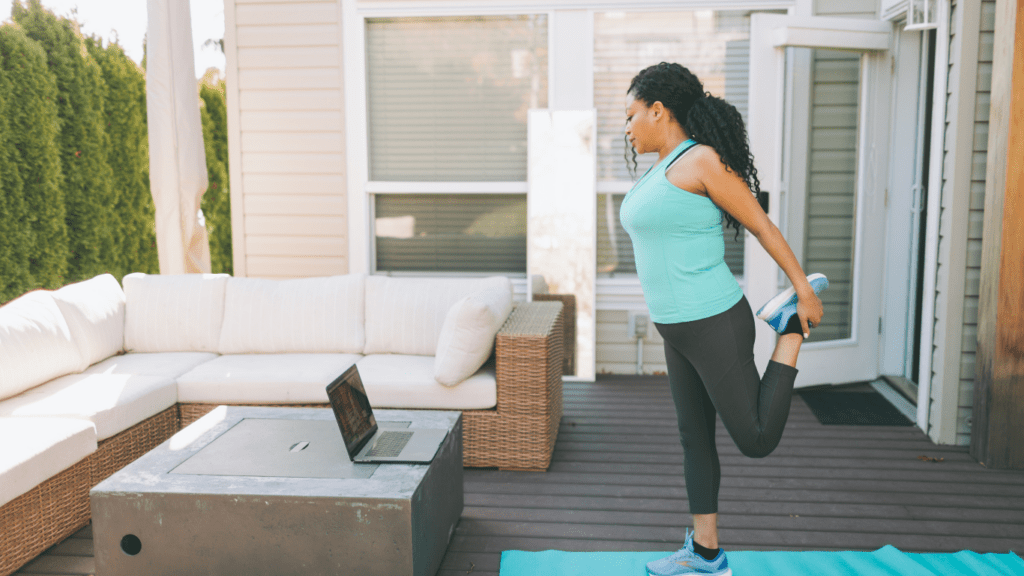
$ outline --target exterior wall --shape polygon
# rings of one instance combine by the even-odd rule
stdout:
[[[338,2],[225,0],[226,48],[228,63],[228,86],[236,105],[228,110],[235,127],[229,127],[230,146],[236,151],[232,157],[232,191],[240,190],[231,210],[242,217],[233,221],[235,256],[237,275],[284,278],[343,274],[348,272],[347,224],[340,13]]]
[[[988,51],[979,50],[979,43],[987,35],[978,35],[983,22],[977,5],[962,1],[953,3],[950,14],[949,37],[938,41],[949,41],[948,76],[945,105],[946,121],[944,134],[933,340],[929,414],[929,436],[938,444],[969,445],[971,408],[973,401],[974,358],[976,348],[977,298],[979,281],[981,224],[983,213],[988,96],[991,79],[991,33],[987,34]],[[983,72],[982,58],[987,62],[988,75]]]
[[[960,362],[956,438],[956,445],[969,445],[975,374],[975,354],[977,346],[977,327],[982,238],[987,157],[988,126],[995,20],[995,0],[984,0],[981,5],[977,65],[977,84],[975,92],[973,143],[971,167],[970,197],[967,230],[967,240],[962,337],[960,352]]]
[[[599,310],[597,312],[597,332],[596,336],[597,350],[596,374],[636,374],[637,340],[628,333],[629,310]],[[664,342],[653,323],[648,322],[647,334],[643,340],[643,374],[667,374],[667,369],[664,352]]]

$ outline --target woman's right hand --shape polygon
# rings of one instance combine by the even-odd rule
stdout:
[[[809,336],[809,328],[819,326],[823,315],[823,306],[819,297],[811,291],[809,294],[799,295],[797,305],[797,314],[801,322],[803,332],[805,337]]]

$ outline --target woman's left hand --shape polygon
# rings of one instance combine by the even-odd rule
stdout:
[[[809,327],[815,327],[819,325],[823,314],[823,306],[821,300],[812,292],[802,297],[798,296],[797,309],[797,314],[801,322],[803,332],[805,337],[809,336]]]

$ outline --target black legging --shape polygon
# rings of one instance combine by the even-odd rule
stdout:
[[[720,465],[715,442],[716,410],[741,452],[748,457],[761,458],[771,453],[779,443],[789,412],[797,368],[770,360],[763,377],[759,376],[754,361],[755,318],[745,296],[727,311],[704,319],[672,324],[654,324],[664,340],[668,373],[684,454],[684,469],[690,512],[696,514],[717,513],[720,481]]]

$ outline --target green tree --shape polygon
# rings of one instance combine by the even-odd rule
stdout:
[[[106,132],[109,144],[108,161],[112,169],[113,213],[117,215],[111,222],[111,229],[113,249],[107,261],[108,269],[119,281],[126,273],[136,272],[157,273],[159,268],[155,240],[155,210],[150,190],[146,104],[146,83],[143,70],[128,57],[117,43],[109,43],[105,49],[100,38],[92,37],[84,39],[90,55],[100,66],[104,83],[103,104]]]
[[[206,222],[210,245],[211,269],[213,273],[232,273],[232,245],[227,140],[227,116],[224,80],[207,72],[200,84],[200,113],[202,123],[209,185],[203,197],[201,206]]]
[[[60,126],[56,102],[58,93],[54,76],[49,71],[45,52],[17,25],[5,24],[0,27],[0,115],[0,183],[3,213],[0,217],[0,301],[7,301],[33,288],[55,288],[64,284],[67,267],[68,233],[65,222],[65,205],[61,187],[62,177],[57,140]]]
[[[58,92],[57,106],[61,129],[58,141],[62,169],[69,251],[67,282],[81,280],[108,271],[105,262],[113,250],[110,222],[114,218],[111,188],[112,172],[107,160],[107,137],[104,130],[105,118],[102,103],[103,81],[100,66],[89,56],[76,21],[59,18],[41,5],[40,0],[28,0],[27,5],[15,0],[12,7],[12,17],[25,31],[28,36],[39,43],[47,54],[47,63],[56,80]]]

